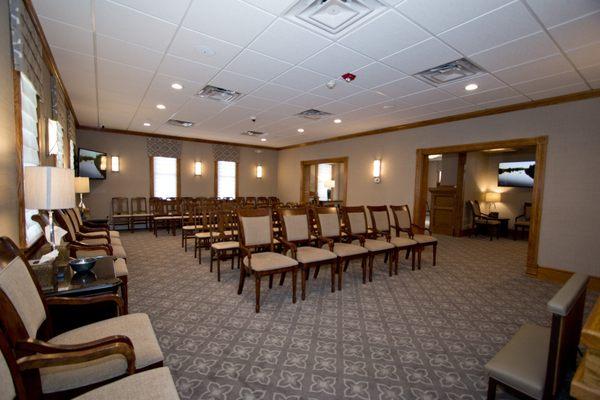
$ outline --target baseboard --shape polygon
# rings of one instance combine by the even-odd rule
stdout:
[[[573,274],[573,272],[554,268],[540,266],[537,270],[537,278],[541,280],[557,283],[561,284],[567,281]],[[588,290],[600,291],[600,277],[590,277],[590,280],[588,284]]]

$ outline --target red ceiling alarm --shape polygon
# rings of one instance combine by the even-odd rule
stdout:
[[[351,73],[346,73],[342,75],[342,78],[347,82],[352,82],[356,77],[357,76]]]

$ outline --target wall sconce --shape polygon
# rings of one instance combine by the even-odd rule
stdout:
[[[263,168],[261,164],[258,164],[256,168],[256,178],[260,179],[263,178]]]
[[[100,163],[100,170],[105,171],[107,170],[107,157],[105,156],[101,156]]]
[[[111,171],[114,172],[119,172],[120,170],[120,161],[119,156],[111,156]]]
[[[202,162],[200,161],[196,161],[194,164],[194,176],[202,176]]]
[[[380,183],[381,181],[381,159],[375,159],[373,162],[373,179],[375,183]]]

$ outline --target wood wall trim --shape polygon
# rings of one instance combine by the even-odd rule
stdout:
[[[155,197],[154,196],[154,168],[153,157],[149,155],[149,198]]]
[[[387,133],[411,129],[469,119],[499,114],[554,105],[564,103],[600,97],[600,89],[594,89],[586,91],[559,96],[528,102],[465,113],[427,120],[372,130],[364,131],[336,137],[276,148],[279,150],[284,150],[304,147],[313,145],[333,142],[351,139],[360,137]]]
[[[17,194],[18,208],[19,216],[18,214],[19,238],[18,236],[19,247],[23,249],[27,247],[26,238],[25,204],[24,197],[24,179],[23,154],[22,112],[21,85],[21,77],[19,71],[13,70],[13,95],[16,144],[16,178]]]
[[[570,271],[566,271],[561,269],[548,267],[544,267],[540,266],[538,269],[537,278],[543,281],[551,282],[561,284],[565,283],[574,273]],[[600,277],[595,277],[591,276],[588,285],[588,290],[600,291]]]

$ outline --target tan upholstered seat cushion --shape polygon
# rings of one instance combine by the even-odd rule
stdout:
[[[298,265],[297,261],[291,258],[281,254],[272,252],[264,252],[260,253],[256,253],[252,254],[251,261],[251,266],[252,270],[259,271],[266,271],[278,269],[283,268],[292,267]],[[245,257],[243,261],[246,266],[248,265],[248,257]]]
[[[485,367],[490,377],[536,399],[541,399],[544,387],[548,356],[550,337],[550,329],[531,324],[524,324],[505,346],[487,363]]]
[[[477,218],[476,216],[475,221],[475,222],[479,224],[494,225],[499,225],[500,223],[500,221],[495,219]]]
[[[83,235],[90,237],[95,237],[102,236],[102,237],[106,236],[106,231],[96,231],[94,232],[87,232]],[[117,231],[108,231],[110,237],[112,242],[115,238],[120,238],[120,233]]]
[[[147,314],[130,314],[124,316],[108,319],[69,331],[53,338],[50,342],[56,344],[75,344],[89,342],[113,335],[123,335],[131,338],[135,351],[135,365],[137,370],[162,361],[164,358]],[[126,372],[126,360],[122,356],[116,355],[80,364],[40,369],[43,393],[50,393],[70,389],[104,381],[122,375]]]
[[[364,246],[367,250],[375,252],[389,250],[395,248],[395,246],[391,243],[382,240],[366,239],[364,245]]]
[[[352,244],[343,243],[339,243],[335,242],[333,252],[340,257],[344,257],[362,254],[368,253],[367,249],[361,246]],[[321,247],[324,249],[328,249],[330,245],[325,245]]]
[[[111,246],[113,250],[113,256],[117,258],[121,258],[126,259],[127,257],[127,255],[124,248],[122,246],[116,245],[111,245]]]
[[[114,262],[114,266],[115,274],[116,277],[120,277],[127,276],[128,272],[127,265],[125,260],[121,258],[117,258]]]
[[[14,400],[16,397],[16,392],[13,381],[11,373],[5,358],[0,351],[0,389],[1,387],[0,396],[0,400]]]
[[[183,228],[185,230],[193,230],[200,229],[203,227],[200,225],[184,225]]]
[[[168,367],[161,367],[129,376],[86,393],[76,398],[78,400],[113,400],[118,399],[141,400],[177,400],[179,397],[170,372]]]
[[[197,238],[203,239],[210,238],[211,236],[210,232],[199,232],[194,235]]]
[[[414,234],[413,239],[414,240],[420,244],[427,244],[436,243],[437,239],[434,237],[429,235],[421,234]]]
[[[403,236],[398,237],[392,236],[390,242],[395,246],[401,248],[406,247],[413,246],[418,243],[417,242],[407,237],[401,237]]]
[[[217,250],[227,250],[239,248],[239,242],[235,241],[224,241],[222,242],[217,242],[212,244],[211,247]]]
[[[527,221],[519,220],[515,222],[515,226],[528,226],[526,227],[530,226],[530,221]]]
[[[330,260],[335,260],[338,256],[336,254],[328,250],[314,247],[297,247],[297,260],[301,263],[305,264],[323,261]]]
[[[95,238],[97,239],[91,238],[87,238],[80,241],[81,242],[85,244],[92,245],[104,245],[108,244],[108,240],[105,238]]]

